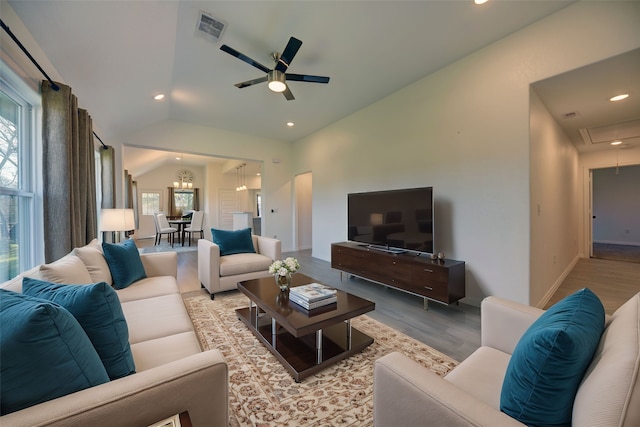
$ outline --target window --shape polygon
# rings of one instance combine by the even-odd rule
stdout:
[[[174,190],[174,199],[176,210],[180,214],[184,213],[187,210],[193,210],[193,190]]]
[[[256,209],[257,217],[261,217],[262,209],[262,204],[261,195],[262,194],[258,193],[256,195]]]
[[[161,191],[141,191],[141,207],[142,215],[154,215],[161,211]]]
[[[33,106],[3,78],[0,85],[0,282],[11,278],[33,266],[36,262],[34,241],[37,231],[35,225],[35,180],[34,176],[35,142],[32,126],[34,120]]]

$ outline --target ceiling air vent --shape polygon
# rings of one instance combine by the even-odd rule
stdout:
[[[578,116],[578,112],[574,112],[576,111],[572,112],[565,113],[562,115],[563,119],[569,119],[574,118]]]
[[[205,12],[201,11],[198,18],[196,34],[217,43],[222,37],[226,24],[222,21]]]

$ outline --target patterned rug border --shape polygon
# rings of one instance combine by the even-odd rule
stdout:
[[[335,364],[297,383],[271,353],[254,336],[236,316],[235,309],[248,306],[249,299],[237,291],[227,294],[218,294],[213,302],[207,295],[186,297],[184,301],[203,349],[215,348],[221,351],[229,366],[229,381],[230,427],[249,426],[327,426],[332,425],[355,426],[369,426],[373,424],[373,365],[375,360],[393,351],[401,352],[442,377],[459,363],[454,359],[364,314],[352,319],[352,326],[374,338],[374,343],[361,352]]]

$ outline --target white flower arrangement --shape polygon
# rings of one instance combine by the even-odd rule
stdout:
[[[283,260],[278,260],[271,264],[269,268],[269,273],[274,275],[285,276],[289,274],[295,273],[300,267],[298,260],[292,257],[288,257]]]

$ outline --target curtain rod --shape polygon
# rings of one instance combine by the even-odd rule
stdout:
[[[20,48],[25,54],[44,76],[49,82],[54,90],[58,91],[60,88],[48,75],[39,64],[26,48],[19,40],[1,18],[0,20],[0,24],[2,27],[12,39]],[[93,135],[97,138],[102,145],[104,149],[108,148],[96,133],[97,132],[93,131]]]

